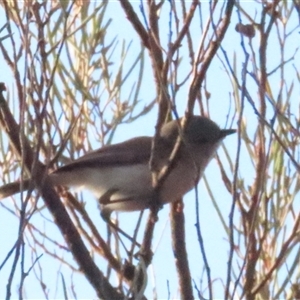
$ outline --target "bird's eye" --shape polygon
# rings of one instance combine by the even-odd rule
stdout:
[[[200,144],[203,144],[208,143],[208,139],[204,138],[201,138],[196,141]]]

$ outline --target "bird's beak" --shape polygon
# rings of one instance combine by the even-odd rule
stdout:
[[[236,133],[236,130],[234,129],[224,129],[222,130],[221,131],[221,138],[225,138],[225,137],[234,133]]]

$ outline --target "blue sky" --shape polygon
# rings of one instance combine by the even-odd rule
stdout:
[[[205,247],[211,269],[211,277],[215,280],[213,286],[215,299],[223,298],[229,248],[226,234],[209,195],[203,179],[198,186],[198,194],[200,206],[200,218]],[[153,263],[149,269],[149,284],[145,294],[150,298],[154,286],[160,299],[168,297],[168,287],[172,298],[178,297],[176,272],[171,244],[169,222],[169,208],[167,204],[160,212],[153,242],[155,252]],[[207,86],[211,96],[209,103],[210,117],[221,127],[225,127],[228,112],[231,120],[234,113],[234,104],[232,103],[232,111],[228,109],[232,98],[233,88],[221,62],[223,54],[219,51],[212,64],[207,74]],[[58,268],[68,284],[74,280],[77,297],[81,299],[95,298],[94,292],[84,277],[79,273],[72,273],[69,268],[55,260],[45,253],[45,249],[37,248],[37,255],[44,254],[39,261],[43,270],[43,278],[50,290],[49,298],[63,298],[63,291],[61,278],[57,274]],[[196,220],[195,209],[195,191],[193,190],[184,198],[186,222],[187,250],[193,279],[199,285],[206,286],[206,278],[203,274],[203,261],[197,239],[195,227]],[[112,23],[109,28],[109,38],[113,39],[115,35],[126,40],[126,42],[132,41],[131,48],[140,51],[140,43],[120,7],[119,3],[110,3],[106,16],[112,18]],[[224,187],[216,160],[212,160],[205,173],[205,177],[213,193],[222,215],[227,223],[232,199]],[[131,124],[126,124],[119,126],[113,139],[113,144],[135,136],[153,134],[156,122],[157,108],[155,107],[150,113]],[[0,262],[14,244],[18,230],[18,219],[2,207],[3,217],[0,221],[0,236],[3,241],[0,251]],[[237,74],[241,74],[242,65],[245,59],[240,47],[240,37],[234,29],[237,19],[237,15],[234,11],[231,27],[226,36],[222,45],[232,61],[235,55]],[[145,53],[145,79],[142,87],[141,98],[141,107],[155,98],[155,91],[149,59]],[[63,242],[62,236],[54,224],[47,222],[37,212],[32,219],[32,223],[38,228],[42,228],[53,238]],[[244,145],[239,173],[241,178],[250,184],[255,174]],[[99,231],[106,231],[105,225],[100,217],[96,202],[91,194],[85,192],[83,196],[94,221],[99,227]],[[36,278],[32,270],[25,282],[25,295],[29,298],[43,298],[43,293],[36,285]],[[253,135],[256,129],[256,117],[251,107],[246,103],[244,117],[249,136]],[[139,213],[129,214],[119,214],[120,224],[125,231],[132,232]],[[188,81],[176,98],[176,105],[179,115],[183,115],[186,107],[186,99],[189,83]],[[274,34],[274,45],[270,44],[268,59],[270,70],[276,66],[279,53]],[[237,136],[229,136],[224,143],[232,160],[236,158]],[[0,271],[0,298],[4,297],[8,273],[11,267],[9,263]],[[0,76],[0,81],[4,81],[9,89],[13,89],[13,75],[8,68]],[[195,39],[195,49],[200,39],[200,32],[196,21],[192,29],[192,34]],[[181,69],[183,75],[189,71],[188,59],[182,51],[183,58]],[[255,15],[257,7],[251,2],[242,4],[247,7],[248,14]],[[276,96],[278,83],[277,74],[271,77],[272,90]],[[161,39],[167,42],[168,36],[168,26],[162,26]],[[248,88],[256,95],[256,85],[248,77]],[[77,267],[70,254],[64,253],[64,259],[68,260],[75,268]],[[221,146],[218,153],[225,162],[227,171],[229,167],[226,161],[223,148]],[[13,204],[9,198],[2,202],[6,207],[13,209]],[[26,265],[29,269],[32,263],[29,250],[27,252]],[[286,47],[286,58],[291,57],[294,47]],[[95,255],[97,263],[104,268],[105,263],[101,257]],[[259,44],[259,38],[258,33],[252,42],[254,48]],[[291,26],[298,26],[297,16],[293,16],[294,20]],[[299,66],[299,55],[297,55],[293,64]],[[15,297],[17,293],[18,277],[16,277],[15,285]],[[295,32],[290,39],[291,45],[297,36]],[[52,218],[45,209],[40,213]],[[166,6],[166,11],[161,12],[168,23]],[[31,241],[27,240],[26,247],[31,248]],[[286,68],[292,72],[292,64]],[[233,124],[233,128],[237,127],[235,118]],[[139,2],[132,2],[138,8]],[[200,112],[196,105],[195,113]],[[101,146],[95,143],[94,148]],[[124,97],[127,97],[125,88]],[[11,94],[11,98],[16,95]]]

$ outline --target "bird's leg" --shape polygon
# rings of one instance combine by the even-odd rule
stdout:
[[[124,236],[128,239],[133,243],[139,247],[142,246],[137,242],[130,236],[114,223],[110,220],[111,211],[109,211],[102,208],[104,207],[105,209],[105,205],[109,204],[113,202],[128,201],[124,199],[112,201],[110,200],[111,196],[117,192],[119,190],[117,189],[110,189],[99,198],[99,202],[101,211],[101,216],[106,223],[113,229],[117,232],[121,233]]]
[[[119,190],[115,188],[114,188],[107,190],[99,199],[99,203],[102,205],[106,205],[111,203],[112,201],[110,200],[111,196],[117,192]]]

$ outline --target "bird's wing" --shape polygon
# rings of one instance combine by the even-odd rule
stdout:
[[[88,167],[91,168],[95,167],[95,168],[111,166],[119,165],[117,166],[135,164],[148,163],[151,153],[151,147],[152,137],[137,137],[121,143],[105,146],[97,150],[91,152],[79,158],[71,163],[59,168],[53,173],[65,172],[71,171],[75,169]]]

